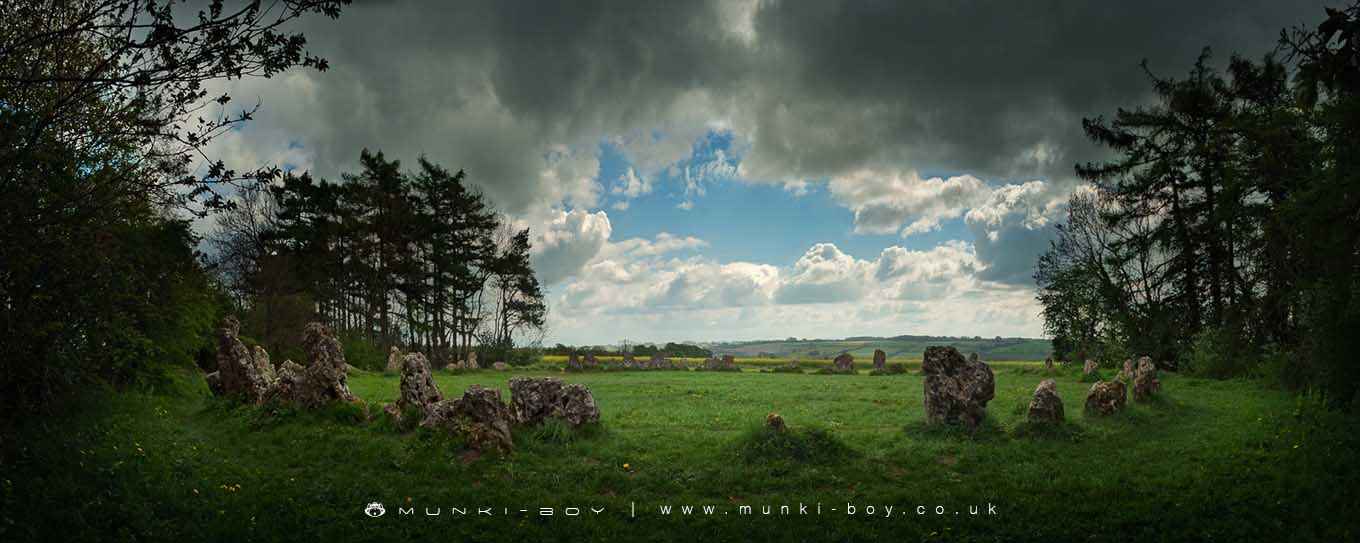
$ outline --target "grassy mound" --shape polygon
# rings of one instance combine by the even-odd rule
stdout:
[[[755,464],[774,462],[789,462],[819,464],[831,464],[844,461],[857,455],[854,451],[829,432],[820,428],[789,428],[780,432],[763,425],[747,431],[739,438],[736,448],[739,458],[746,463]]]

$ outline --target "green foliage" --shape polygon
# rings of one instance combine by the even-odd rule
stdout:
[[[906,365],[899,363],[889,363],[885,365],[883,369],[875,369],[869,372],[869,375],[874,376],[899,375],[908,373]]]
[[[347,363],[353,366],[364,370],[380,372],[386,369],[387,359],[389,352],[384,351],[381,347],[360,334],[352,333],[341,333],[340,338]]]
[[[1256,354],[1243,348],[1244,341],[1240,334],[1227,327],[1213,327],[1204,330],[1194,338],[1188,359],[1185,363],[1185,369],[1194,374],[1215,378],[1229,378],[1245,375],[1250,368]]]

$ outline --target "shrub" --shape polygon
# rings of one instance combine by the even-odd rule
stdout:
[[[344,350],[346,362],[355,367],[370,371],[383,371],[386,367],[388,353],[384,351],[381,347],[361,335],[355,334],[342,334],[340,339]]]
[[[1246,374],[1251,365],[1247,362],[1255,358],[1236,330],[1226,327],[1207,328],[1194,338],[1185,368],[1188,372],[1198,375],[1220,379],[1242,376]]]

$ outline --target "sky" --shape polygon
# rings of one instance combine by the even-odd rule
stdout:
[[[1235,53],[1256,59],[1274,49],[1281,29],[1321,21],[1324,3],[1308,1],[983,2],[761,1],[357,1],[337,20],[300,21],[311,50],[330,62],[328,71],[291,71],[273,78],[215,83],[234,97],[233,107],[261,105],[255,121],[214,141],[208,154],[240,169],[273,164],[330,179],[356,169],[361,148],[380,150],[413,166],[420,155],[450,168],[461,168],[499,210],[534,236],[533,263],[549,297],[547,344],[734,340],[915,334],[1043,337],[1032,277],[1034,261],[1054,237],[1070,193],[1083,188],[1073,165],[1108,157],[1084,138],[1080,121],[1148,103],[1152,85],[1140,62],[1159,77],[1179,77],[1207,46],[1220,67]]]

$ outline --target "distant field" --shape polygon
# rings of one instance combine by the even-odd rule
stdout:
[[[870,360],[875,349],[883,349],[890,359],[919,360],[926,348],[930,346],[953,346],[964,353],[977,352],[984,360],[1042,360],[1048,356],[1051,346],[1048,340],[1023,338],[981,339],[949,338],[931,338],[911,336],[893,338],[855,338],[840,340],[821,340],[737,342],[715,344],[710,348],[717,354],[731,354],[741,357],[755,357],[765,353],[779,358],[807,360],[818,359],[830,359],[846,351],[858,359]]]
[[[1086,389],[1073,368],[1056,375],[1069,422],[1055,431],[1037,431],[1024,425],[1024,408],[1034,386],[1048,374],[1032,363],[998,363],[996,397],[988,406],[988,419],[976,434],[924,426],[921,376],[909,374],[881,377],[661,371],[570,374],[536,371],[435,373],[435,381],[450,396],[475,383],[503,390],[511,376],[553,376],[590,387],[602,412],[601,431],[586,437],[528,429],[516,430],[516,452],[508,458],[468,456],[454,441],[424,431],[402,433],[376,422],[358,422],[352,410],[308,413],[237,406],[206,397],[200,376],[188,381],[194,392],[176,398],[132,393],[110,397],[92,416],[31,430],[17,456],[6,459],[0,529],[6,541],[86,540],[189,541],[372,541],[721,540],[1064,541],[1167,541],[1353,540],[1357,504],[1334,490],[1360,484],[1354,419],[1318,410],[1300,398],[1246,380],[1216,381],[1165,374],[1162,397],[1109,418],[1086,417],[1080,409]],[[398,377],[364,372],[350,377],[351,390],[375,408],[398,397]],[[397,507],[438,508],[484,506],[512,515],[452,517],[397,516]],[[763,441],[755,430],[769,412],[779,412],[798,438],[789,442]],[[713,505],[714,514],[662,514],[661,505]],[[801,504],[824,508],[819,516],[779,515],[779,506]],[[567,507],[602,507],[606,512],[589,518],[564,516]],[[368,502],[386,504],[387,516],[371,519],[360,512]],[[992,504],[996,515],[969,515],[968,509]],[[517,512],[552,506],[553,518]]]
[[[735,357],[735,364],[746,369],[756,369],[782,366],[796,360],[801,367],[811,368],[830,367],[833,362],[829,359],[816,359],[789,357]],[[994,367],[1042,367],[1042,360],[1020,360],[987,360],[988,364]],[[910,369],[919,370],[921,359],[919,354],[914,357],[888,357],[887,362],[904,364]],[[565,366],[568,356],[556,355],[544,355],[541,359],[542,363],[555,366]],[[856,368],[867,372],[872,368],[872,350],[868,356],[855,356]],[[703,364],[704,358],[687,358],[671,357],[672,362],[684,361],[691,367]],[[597,356],[599,362],[621,362],[623,357],[613,356]],[[648,357],[639,357],[641,361]]]

